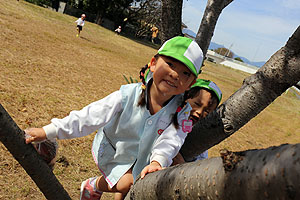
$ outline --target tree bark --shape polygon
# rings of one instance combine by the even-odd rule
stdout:
[[[217,108],[217,110],[211,113],[205,118],[196,123],[191,133],[189,133],[181,150],[182,155],[186,160],[190,160],[195,156],[215,145],[219,143],[234,133],[238,130],[259,113],[290,87],[296,84],[300,79],[300,25],[289,39],[285,46],[275,53],[267,62],[267,63],[254,74],[244,80],[242,87]]]
[[[64,200],[71,199],[68,194],[64,189],[55,176],[49,167],[43,159],[39,156],[37,152],[31,144],[25,145],[24,133],[17,125],[2,106],[0,103],[0,140],[14,157],[21,165],[43,193],[46,198],[50,200]]]
[[[161,0],[162,4],[161,9],[162,9],[161,26],[161,37],[162,43],[171,38],[176,36],[183,35],[181,30],[181,26],[182,20],[181,21],[182,13],[182,7],[183,1],[181,0]]]
[[[215,200],[238,200],[242,199],[246,200],[285,199],[300,199],[300,185],[299,181],[300,175],[300,144],[292,145],[285,144],[277,147],[271,147],[266,149],[254,150],[233,153],[228,151],[222,153],[222,157],[218,157],[182,164],[149,174],[142,180],[138,180],[126,197],[125,200],[145,199],[150,200],[188,199]]]
[[[254,151],[246,151],[243,161],[238,164],[238,168],[229,173],[221,172],[221,160],[216,158],[205,161],[188,163],[181,166],[177,166],[153,173],[147,175],[145,179],[137,181],[131,189],[125,199],[221,199],[296,199],[300,198],[299,189],[299,159],[300,143],[294,146],[290,145],[283,145],[277,148],[270,148],[266,150]],[[297,83],[300,78],[300,28],[299,26],[285,46],[275,53],[264,66],[253,75],[245,79],[242,87],[213,112],[206,117],[195,124],[191,133],[189,133],[181,150],[182,154],[186,160],[190,160],[207,149],[217,144],[235,132],[265,108],[287,89]],[[237,155],[242,157],[243,153]]]
[[[199,45],[203,52],[203,55],[206,55],[207,51],[213,35],[217,21],[223,9],[233,1],[234,0],[208,0],[204,14],[195,40]]]

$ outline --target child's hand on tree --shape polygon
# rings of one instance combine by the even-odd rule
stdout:
[[[25,138],[26,144],[28,144],[32,142],[41,142],[45,140],[46,138],[46,134],[43,128],[30,128],[25,130],[24,129],[26,136],[25,134]]]
[[[149,165],[144,168],[141,173],[141,179],[143,179],[147,173],[149,173],[157,171],[162,169],[161,165],[156,161],[152,161]]]

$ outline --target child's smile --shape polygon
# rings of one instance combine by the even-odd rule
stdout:
[[[153,77],[154,83],[156,86],[157,90],[163,94],[171,97],[171,96],[179,94],[185,92],[185,90],[189,89],[190,85],[191,85],[195,78],[195,77],[191,72],[185,65],[180,62],[165,56],[160,56],[157,60],[153,61],[151,68],[153,72]]]

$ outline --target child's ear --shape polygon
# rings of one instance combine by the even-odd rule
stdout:
[[[155,71],[155,69],[157,61],[155,57],[152,57],[150,63],[150,71],[153,72]]]

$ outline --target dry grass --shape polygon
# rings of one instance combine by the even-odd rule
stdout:
[[[136,77],[140,67],[147,63],[157,50],[124,37],[115,35],[114,33],[92,23],[87,23],[83,30],[81,38],[76,38],[75,18],[35,6],[22,1],[11,1],[0,0],[0,28],[1,47],[0,56],[0,102],[22,129],[29,127],[40,127],[47,124],[54,117],[65,117],[71,110],[79,109],[88,104],[103,97],[116,90],[125,82],[121,74]],[[231,137],[209,150],[209,156],[217,156],[219,149],[224,147],[236,151],[252,148],[262,148],[283,143],[300,143],[300,127],[299,121],[300,113],[300,102],[293,94],[289,93],[281,96],[265,110]],[[99,174],[97,168],[93,162],[90,152],[93,135],[83,138],[64,141],[60,141],[59,157],[65,156],[69,164],[57,163],[54,172],[67,191],[73,199],[78,199],[80,183],[85,179]],[[10,154],[2,144],[0,144],[0,199],[44,199],[42,194],[30,178]],[[218,83],[224,94],[224,101],[240,87],[244,78],[250,74],[207,63],[200,77],[210,79]],[[111,199],[112,195],[106,194],[104,199]]]

